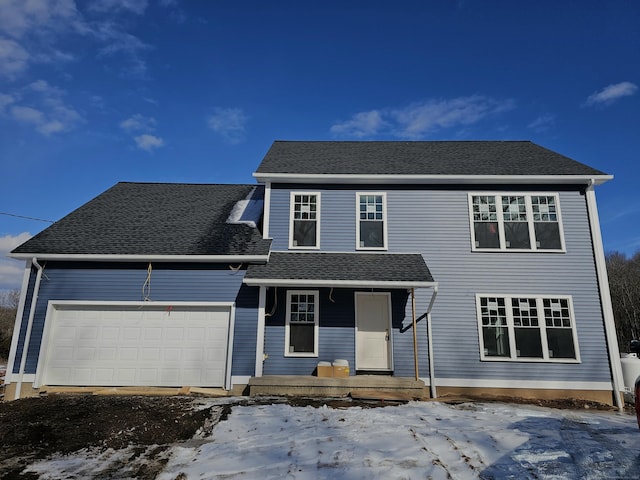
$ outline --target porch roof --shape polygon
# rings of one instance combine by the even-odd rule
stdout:
[[[421,254],[355,253],[329,253],[271,252],[268,263],[259,265],[249,265],[244,280],[247,285],[264,286],[283,286],[298,287],[303,286],[355,288],[425,288],[437,286]]]

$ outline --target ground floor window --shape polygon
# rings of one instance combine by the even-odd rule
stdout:
[[[496,295],[477,295],[476,299],[480,341],[481,360],[555,361],[579,361],[579,355],[571,297],[514,296]]]
[[[318,356],[318,302],[319,296],[318,291],[300,291],[296,290],[287,292],[287,303],[285,337],[285,356]]]

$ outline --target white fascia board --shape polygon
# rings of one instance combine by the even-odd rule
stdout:
[[[191,262],[208,263],[266,263],[270,255],[145,255],[109,254],[58,254],[36,253],[12,253],[7,256],[17,259],[30,259],[35,257],[39,260],[64,261],[93,261],[116,262],[183,262],[187,263]]]
[[[332,280],[296,279],[249,279],[245,278],[243,281],[246,285],[251,286],[282,287],[327,287],[350,288],[392,288],[396,289],[415,288],[435,288],[438,284],[437,282],[385,281]]]
[[[613,179],[612,175],[587,176],[583,175],[447,175],[412,175],[390,174],[305,174],[271,173],[263,174],[257,172],[252,175],[260,182],[283,183],[322,183],[345,184],[533,184],[592,184],[599,185]]]

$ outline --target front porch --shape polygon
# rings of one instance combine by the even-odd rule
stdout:
[[[382,400],[417,400],[429,398],[429,390],[423,381],[412,378],[386,376],[378,375],[364,375],[350,376],[345,378],[287,375],[268,375],[259,377],[253,377],[249,380],[248,389],[250,396],[268,395],[313,396],[324,396],[331,397],[350,396],[354,398]]]

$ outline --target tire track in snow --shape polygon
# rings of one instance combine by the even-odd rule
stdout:
[[[447,435],[434,428],[434,435],[430,437],[431,441],[427,441],[423,435],[417,431],[415,427],[410,427],[409,430],[416,441],[422,445],[423,450],[434,457],[432,461],[433,465],[438,466],[444,470],[448,478],[454,479],[471,478],[477,478],[478,474],[478,470],[473,464],[472,460],[459,449],[457,442]],[[443,439],[446,443],[441,442]]]
[[[560,429],[561,437],[565,443],[571,445],[571,455],[576,471],[577,478],[593,480],[604,479],[610,479],[612,471],[618,473],[620,478],[630,479],[635,478],[640,478],[640,473],[638,469],[639,452],[631,448],[621,448],[621,443],[614,440],[607,436],[613,434],[609,430],[599,429],[597,424],[591,424],[576,416],[569,416],[562,421]]]

